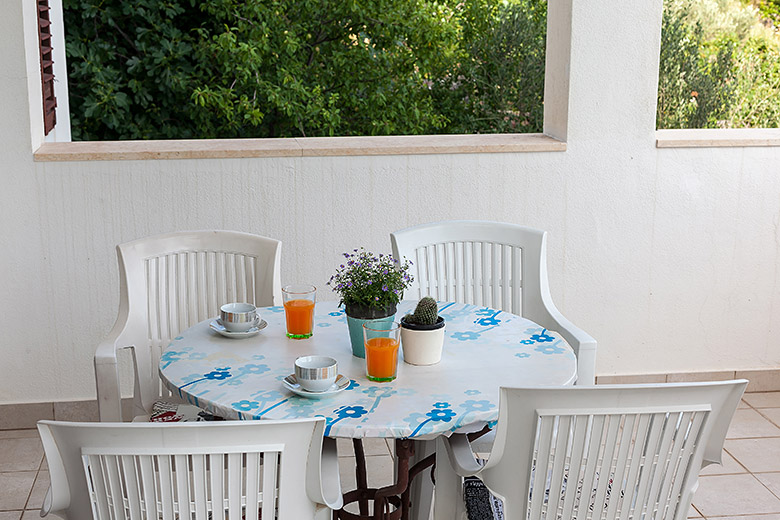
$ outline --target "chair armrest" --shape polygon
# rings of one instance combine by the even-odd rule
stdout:
[[[474,476],[480,473],[483,468],[483,463],[476,458],[466,434],[452,434],[449,438],[442,436],[437,439],[437,453],[444,453],[455,473],[462,477]]]
[[[337,510],[343,508],[343,498],[340,481],[336,443],[335,439],[324,437],[323,441],[321,458],[309,461],[318,466],[315,470],[307,472],[307,495],[314,502],[325,505],[331,509]]]
[[[108,337],[103,340],[97,347],[94,358],[95,377],[99,418],[101,422],[122,422],[120,378],[117,357],[117,350],[124,347],[118,346],[119,337],[122,331],[112,330]]]
[[[597,342],[592,336],[575,325],[563,315],[552,302],[547,302],[546,307],[548,315],[547,320],[539,320],[538,322],[547,328],[559,333],[573,349],[577,359],[577,386],[595,386],[595,369]]]
[[[71,498],[64,463],[55,441],[47,425],[38,423],[38,429],[39,433],[45,453],[50,476],[50,485],[43,502],[40,513],[41,518],[47,515],[51,512],[57,512],[62,511],[70,507]]]

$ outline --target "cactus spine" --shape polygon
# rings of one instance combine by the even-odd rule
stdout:
[[[425,296],[419,301],[414,312],[411,316],[411,322],[421,325],[432,325],[436,323],[438,318],[438,307],[435,299],[429,296]]]

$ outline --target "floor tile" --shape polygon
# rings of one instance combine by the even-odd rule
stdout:
[[[780,472],[773,472],[771,473],[759,473],[755,474],[756,478],[757,478],[771,491],[777,496],[780,497]]]
[[[91,400],[89,401],[53,402],[53,411],[55,420],[70,421],[94,422],[99,420],[98,413],[97,400]]]
[[[34,482],[36,474],[34,471],[17,471],[8,473],[0,473],[0,491],[0,510],[12,510],[14,509],[23,510],[26,503]]]
[[[749,471],[754,472],[769,472],[780,471],[780,453],[780,438],[766,438],[764,439],[746,439],[726,440],[724,447],[727,451]],[[774,456],[767,456],[771,454]]]
[[[36,428],[37,421],[45,419],[50,420],[54,420],[53,405],[50,403],[37,403],[15,404],[0,405],[0,430],[6,430],[32,428]]]
[[[780,499],[770,492],[760,481],[750,474],[742,475],[712,476],[704,476],[699,478],[699,487],[694,496],[693,503],[698,511],[706,518],[713,516],[733,516],[749,514],[772,513],[780,513]]]
[[[18,439],[0,439],[0,472],[15,471],[24,471],[31,470],[36,471],[39,469],[43,456],[43,448],[40,439],[36,438],[22,438]]]
[[[739,403],[737,409],[745,409],[750,407],[750,406],[743,398]]]
[[[19,520],[22,514],[22,511],[3,511],[5,512],[0,512],[0,520]]]
[[[19,429],[15,430],[4,430],[0,431],[0,439],[23,438],[39,438],[39,434],[37,429]]]
[[[363,441],[364,452],[366,456],[371,456],[390,455],[386,441],[382,438],[365,438]],[[353,457],[354,455],[353,443],[351,439],[337,439],[337,448],[339,457]]]
[[[746,379],[749,381],[747,389],[748,393],[761,392],[778,391],[780,388],[780,369],[764,369],[762,370],[756,370],[736,371],[735,376],[736,379]]]
[[[707,467],[700,472],[700,475],[713,475],[734,474],[747,473],[747,470],[738,463],[729,453],[724,450],[722,457],[722,465],[713,464]]]
[[[729,371],[713,371],[689,373],[668,373],[666,382],[670,383],[685,382],[701,382],[720,381],[733,380],[735,375],[734,369]]]
[[[687,518],[702,518],[701,514],[692,506],[691,506],[687,515]]]
[[[367,479],[369,487],[380,487],[389,485],[393,483],[393,476],[394,470],[393,463],[393,459],[389,456],[366,456]],[[341,484],[344,491],[355,489],[356,485],[355,468],[355,457],[340,457],[339,462]]]
[[[765,417],[777,426],[780,427],[780,408],[763,408],[758,410],[760,414]]]
[[[780,408],[780,392],[761,392],[759,393],[752,393],[744,394],[743,400],[755,408]]]
[[[39,510],[27,510],[23,512],[21,520],[40,520],[40,514]],[[62,519],[62,517],[53,513],[49,513],[46,517],[46,520],[58,520]]]
[[[39,510],[42,505],[50,484],[50,477],[48,471],[39,471],[31,491],[30,496],[24,509],[34,509]]]
[[[731,439],[780,436],[780,429],[756,411],[751,409],[744,409],[742,410],[737,410],[731,422],[726,438]]]

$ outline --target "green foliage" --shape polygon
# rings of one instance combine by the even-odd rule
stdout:
[[[180,28],[194,25],[199,17],[179,1],[137,0],[130,2],[104,2],[97,0],[65,0],[66,48],[68,60],[71,121],[74,139],[144,139],[148,138],[195,137],[193,123],[186,106],[188,95],[187,89],[194,66],[191,56],[194,41],[191,35]]]
[[[73,132],[75,139],[122,139],[322,136],[541,131],[546,13],[546,0],[324,0],[207,0],[122,1],[64,0]]]
[[[780,39],[775,31],[766,27],[758,10],[737,0],[666,0],[664,6],[659,78],[657,121],[658,128],[780,127]]]
[[[471,0],[460,4],[462,22],[460,54],[446,74],[433,82],[433,94],[449,120],[447,133],[541,132],[543,127],[543,105],[545,62],[547,3],[539,0],[520,0],[513,2],[497,2],[490,0]]]
[[[421,325],[434,325],[438,319],[438,308],[436,300],[429,296],[427,296],[420,299],[413,314],[407,316],[406,318],[409,322]]]

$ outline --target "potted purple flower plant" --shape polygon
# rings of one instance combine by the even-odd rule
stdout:
[[[411,262],[407,260],[400,262],[389,255],[380,254],[376,255],[361,248],[349,253],[343,253],[344,261],[327,283],[340,297],[340,304],[345,306],[353,353],[357,357],[365,357],[362,326],[365,321],[392,322],[399,302],[403,297],[403,291],[414,281],[409,272]]]

